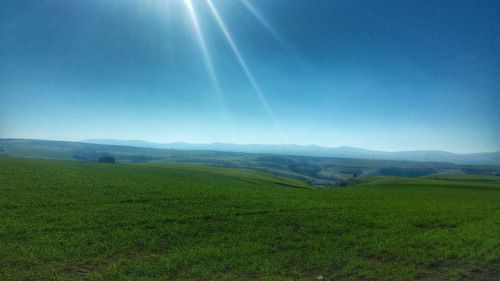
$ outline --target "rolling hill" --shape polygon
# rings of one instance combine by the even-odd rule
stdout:
[[[227,152],[262,153],[267,153],[283,155],[311,156],[322,157],[333,157],[363,159],[392,160],[434,162],[445,162],[457,164],[472,165],[500,165],[500,151],[493,152],[466,154],[459,154],[437,150],[403,151],[391,152],[370,150],[346,146],[329,148],[313,145],[306,146],[296,145],[275,145],[247,144],[249,145],[237,144],[216,143],[208,144],[192,144],[180,142],[168,143],[157,143],[138,140],[128,140],[91,139],[82,141],[89,143],[113,145],[121,145],[154,148],[185,150],[209,150]]]
[[[312,189],[298,181],[246,169],[231,169],[192,164],[172,163],[106,164],[77,161],[0,157],[0,280],[314,280],[319,276],[332,280],[493,280],[499,275],[500,249],[500,185],[498,177],[470,175],[421,177],[417,178],[382,177],[358,179],[357,185],[332,189]]]
[[[13,157],[42,158],[96,162],[99,157],[109,155],[115,157],[118,162],[127,163],[154,163],[158,162],[206,164],[213,166],[231,168],[245,168],[298,180],[317,187],[327,187],[339,185],[344,185],[358,177],[379,176],[405,176],[412,177],[435,174],[484,174],[495,175],[500,173],[500,166],[491,166],[459,165],[450,163],[436,162],[407,161],[345,158],[270,154],[271,153],[255,153],[227,152],[212,150],[194,150],[166,149],[119,145],[106,145],[90,143],[17,139],[0,139],[0,154]]]

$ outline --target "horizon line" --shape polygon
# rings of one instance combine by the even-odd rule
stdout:
[[[77,139],[55,139],[33,138],[11,137],[6,137],[0,136],[0,139],[34,140],[45,141],[73,142],[80,143],[93,143],[91,141],[117,141],[128,142],[137,141],[161,145],[165,145],[179,143],[190,145],[212,145],[216,144],[231,145],[250,146],[254,145],[259,146],[290,146],[309,147],[314,146],[320,148],[326,149],[347,148],[351,148],[373,152],[395,153],[402,152],[442,152],[460,155],[480,154],[487,153],[498,153],[500,150],[474,152],[460,153],[446,150],[434,149],[416,149],[398,150],[394,150],[372,149],[349,145],[327,146],[323,146],[315,144],[273,143],[243,143],[221,142],[210,142],[200,143],[180,141],[162,142],[152,141],[141,139],[123,139],[101,138],[90,138],[75,140]],[[119,144],[106,144],[111,145],[133,146],[135,145]],[[93,144],[99,144],[98,142]]]

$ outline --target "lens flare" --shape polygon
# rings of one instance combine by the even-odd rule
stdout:
[[[266,18],[249,2],[246,0],[240,0],[243,5],[255,18],[281,45],[288,50],[292,50],[291,49],[287,43],[283,39],[276,31]]]
[[[255,79],[253,75],[247,65],[237,46],[218,11],[214,5],[211,0],[206,0],[211,12],[220,28],[231,49],[239,63],[251,85],[259,100],[262,105],[272,120],[275,126],[279,132],[282,138],[286,140],[285,135],[274,114],[265,98],[265,97]]]
[[[196,37],[201,49],[206,70],[215,89],[220,95],[220,87],[211,57],[207,47],[207,45],[202,32],[197,15],[195,11],[191,0],[184,0],[189,12],[190,17],[195,33]]]
[[[230,127],[230,120],[226,105],[223,97],[219,81],[212,61],[211,56],[206,43],[196,12],[193,5],[192,0],[184,0],[184,2],[187,7],[192,25],[195,32],[195,35],[201,50],[203,59],[205,67],[214,91],[216,95],[217,100],[220,105],[222,109],[222,114],[226,124]],[[232,128],[229,129],[232,130]]]

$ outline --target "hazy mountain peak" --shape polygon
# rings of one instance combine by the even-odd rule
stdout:
[[[141,140],[121,140],[99,139],[90,139],[82,141],[87,143],[106,144],[121,145],[168,149],[195,150],[209,150],[229,152],[263,153],[310,156],[370,159],[419,161],[446,162],[462,164],[500,165],[500,152],[464,154],[458,154],[444,151],[434,150],[419,150],[390,152],[365,149],[351,146],[342,146],[330,148],[312,144],[308,145],[300,145],[288,144],[284,145],[274,144],[270,145],[262,144],[242,144],[224,143],[218,142],[206,144],[192,144],[183,142],[161,143],[150,142]]]

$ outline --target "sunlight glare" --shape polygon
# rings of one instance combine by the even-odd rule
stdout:
[[[285,141],[286,139],[285,135],[269,105],[265,98],[265,97],[257,83],[254,78],[239,50],[224,22],[218,11],[214,5],[211,0],[206,0],[210,9],[210,10],[221,30],[230,47],[237,59],[253,89],[262,105],[269,115],[274,123],[275,126],[281,135],[281,136]]]
[[[207,69],[207,72],[214,87],[217,93],[220,94],[220,87],[210,54],[200,26],[198,18],[193,6],[192,0],[184,0],[189,12],[190,17],[195,33],[196,37],[201,49],[205,65]]]
[[[277,41],[284,47],[288,50],[291,49],[282,37],[280,36],[269,22],[249,1],[245,0],[240,0],[243,5],[256,19]]]
[[[187,7],[194,31],[203,56],[204,64],[218,102],[220,105],[222,110],[222,114],[225,121],[226,125],[230,126],[229,121],[230,120],[226,104],[223,97],[222,92],[220,85],[214,66],[213,62],[200,26],[199,20],[193,5],[192,0],[184,0],[184,2]],[[232,128],[229,129],[232,130]]]

